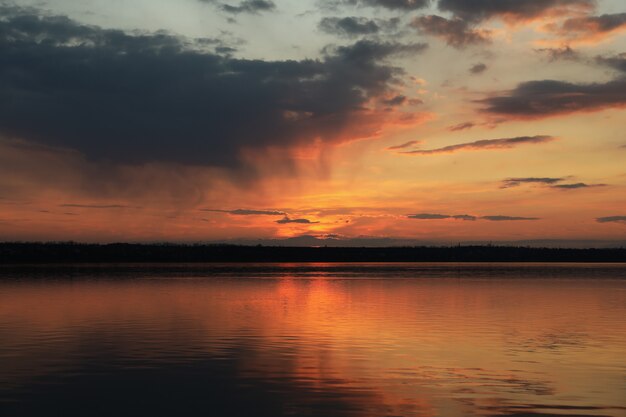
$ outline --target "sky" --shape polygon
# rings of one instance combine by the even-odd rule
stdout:
[[[445,243],[475,241],[626,241],[626,4],[621,0],[112,0],[23,0],[14,2],[0,1],[0,240],[70,240],[86,242],[143,241],[202,242],[313,237],[349,242],[353,239],[390,239]]]

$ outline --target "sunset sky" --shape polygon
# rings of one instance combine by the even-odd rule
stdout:
[[[280,239],[307,235],[341,240],[386,238],[430,242],[501,241],[556,239],[567,241],[626,241],[626,3],[622,0],[222,0],[27,0],[0,2],[0,240],[153,241],[230,241],[234,239]]]

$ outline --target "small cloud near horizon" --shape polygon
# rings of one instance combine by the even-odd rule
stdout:
[[[247,216],[248,215],[259,215],[278,216],[282,216],[287,214],[284,211],[272,210],[244,209],[225,210],[221,209],[200,209],[200,211],[209,212],[216,212],[227,213],[233,215]]]
[[[598,223],[615,223],[626,224],[626,215],[619,215],[617,216],[611,216],[595,218]]]
[[[285,218],[276,221],[275,223],[280,224],[288,224],[292,223],[305,224],[312,224],[321,223],[318,221],[312,221],[308,219],[301,218],[293,219],[287,216],[283,217]]]
[[[440,220],[451,219],[469,221],[483,220],[492,221],[522,221],[541,220],[540,218],[530,217],[509,216],[499,215],[481,216],[477,216],[465,214],[457,215],[453,215],[430,213],[421,213],[419,214],[415,214],[407,215],[407,218],[411,219],[426,220]]]

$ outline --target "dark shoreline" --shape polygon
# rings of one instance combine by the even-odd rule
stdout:
[[[568,262],[591,263],[619,263],[626,262],[626,248],[593,249],[516,247],[506,246],[458,246],[436,247],[285,247],[263,246],[159,244],[130,244],[124,243],[104,244],[56,243],[11,243],[0,243],[0,265],[19,264],[112,263],[222,263],[233,262],[242,263],[297,262]]]

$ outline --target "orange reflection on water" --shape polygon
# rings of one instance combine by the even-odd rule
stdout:
[[[28,281],[0,284],[0,335],[2,339],[0,387],[29,389],[31,382],[45,375],[71,373],[89,376],[82,361],[100,362],[105,369],[156,369],[183,364],[229,363],[224,379],[256,382],[259,391],[268,388],[286,395],[285,415],[314,410],[323,403],[341,403],[334,415],[391,415],[418,416],[517,415],[533,413],[565,414],[573,406],[585,415],[623,415],[626,390],[623,380],[626,324],[626,285],[624,280],[506,279],[496,277],[471,279],[444,278],[428,279],[377,276],[342,278],[320,271],[324,276],[273,273],[259,278],[236,276],[120,280]]]

